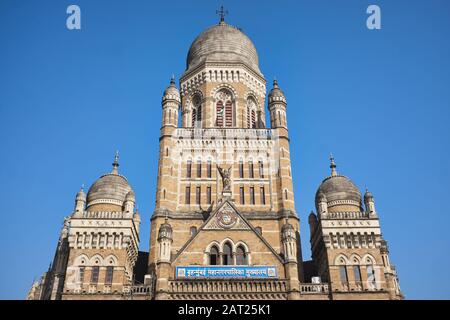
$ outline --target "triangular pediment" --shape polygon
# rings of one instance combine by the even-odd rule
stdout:
[[[262,242],[274,255],[279,262],[283,263],[282,259],[279,255],[261,235],[254,228],[240,212],[236,207],[233,202],[227,199],[220,203],[216,209],[212,211],[210,215],[203,225],[199,229],[180,249],[171,262],[175,262],[180,255],[202,234],[205,232],[224,231],[240,231],[249,232]]]
[[[204,226],[202,230],[223,230],[221,229],[230,230],[251,230],[251,228],[235,207],[228,201],[225,201],[213,212]]]

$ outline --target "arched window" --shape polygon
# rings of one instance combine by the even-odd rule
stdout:
[[[79,282],[82,283],[84,282],[85,268],[84,266],[83,266],[79,268]]]
[[[200,178],[201,176],[201,171],[202,165],[201,160],[197,160],[197,178]]]
[[[195,127],[195,124],[197,116],[197,111],[194,107],[192,110],[192,127]]]
[[[243,246],[239,245],[236,250],[236,264],[239,265],[246,265],[248,264],[247,259],[247,255]]]
[[[195,226],[191,226],[193,227],[190,227],[190,235],[192,236],[196,234],[197,232],[197,228]]]
[[[340,280],[343,285],[347,284],[348,282],[347,269],[345,265],[341,265],[340,267],[339,265],[340,276]]]
[[[253,162],[251,159],[248,164],[249,178],[254,178],[254,169]]]
[[[232,103],[231,101],[227,101],[225,107],[225,126],[228,127],[232,127],[233,125],[233,116],[232,107]]]
[[[262,235],[262,228],[260,227],[256,227],[255,229],[258,234],[261,235]]]
[[[216,126],[221,127],[223,127],[224,109],[222,101],[218,101],[216,105]]]
[[[288,193],[287,189],[284,190],[285,197],[286,201],[288,198]]]
[[[233,106],[232,95],[226,90],[221,90],[215,95],[216,103],[216,126],[221,127],[233,127]]]
[[[247,128],[256,128],[256,103],[254,99],[253,98],[249,98],[247,101]]]
[[[202,115],[201,98],[199,94],[197,94],[193,96],[192,100],[193,104],[192,111],[192,127],[201,127]]]
[[[355,281],[357,284],[360,284],[362,280],[361,277],[360,269],[359,265],[354,265],[353,268],[353,270]]]
[[[264,168],[263,161],[261,160],[258,161],[259,167],[259,176],[262,180],[264,177]]]
[[[211,188],[209,185],[207,188],[206,196],[207,200],[207,204],[211,204],[212,203],[211,196]]]
[[[91,277],[91,282],[92,284],[96,284],[98,283],[99,271],[99,266],[94,266],[93,268],[92,266]]]
[[[105,284],[112,284],[113,280],[113,276],[114,268],[113,266],[108,266],[106,267]]]
[[[243,160],[240,160],[239,163],[239,176],[241,179],[244,178],[244,169]]]
[[[207,177],[210,178],[212,177],[212,169],[211,160],[208,160],[207,163]]]
[[[222,264],[225,265],[232,265],[233,263],[232,254],[232,250],[231,246],[228,242],[224,244],[223,251],[223,259]]]
[[[261,205],[265,205],[266,204],[265,195],[265,189],[263,185],[261,188],[260,186],[260,203]]]
[[[370,289],[376,289],[376,283],[375,270],[373,265],[367,265],[366,267],[367,275],[367,279],[368,285]]]
[[[187,178],[191,178],[192,168],[192,162],[193,161],[189,160],[187,162],[187,168],[186,166],[187,171],[186,172],[186,176]]]
[[[216,265],[218,264],[218,260],[219,252],[216,246],[212,246],[214,247],[211,247],[209,257],[209,264],[212,265]]]

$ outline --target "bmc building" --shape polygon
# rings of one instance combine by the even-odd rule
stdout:
[[[266,98],[266,80],[260,70],[257,52],[251,40],[239,29],[225,23],[222,15],[220,23],[205,30],[193,42],[187,55],[187,67],[177,87],[173,78],[163,94],[156,206],[151,219],[150,253],[139,251],[140,217],[135,204],[135,195],[125,176],[120,174],[117,154],[111,172],[101,176],[86,193],[82,189],[77,193],[73,212],[65,219],[53,261],[48,271],[31,287],[28,299],[327,299],[402,299],[394,265],[390,263],[387,243],[383,238],[373,196],[367,189],[363,197],[350,179],[338,173],[332,156],[330,175],[323,180],[316,193],[315,209],[308,217],[311,233],[312,260],[304,261],[301,253],[299,216],[295,210],[287,118],[287,100],[276,80]],[[266,124],[266,111],[271,122]]]

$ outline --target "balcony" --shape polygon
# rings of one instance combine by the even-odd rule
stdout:
[[[236,279],[230,280],[169,280],[169,290],[171,299],[287,299],[287,285],[285,280],[240,280]]]
[[[230,128],[212,128],[208,129],[196,128],[177,128],[175,134],[177,138],[190,139],[219,139],[223,140],[232,139],[272,139],[272,129],[252,129]]]
[[[122,291],[124,295],[147,295],[151,296],[153,293],[153,286],[151,285],[135,285],[133,286],[124,286]]]
[[[307,283],[305,284],[300,284],[300,293],[303,294],[328,294],[329,292],[329,285],[327,284],[315,284]]]

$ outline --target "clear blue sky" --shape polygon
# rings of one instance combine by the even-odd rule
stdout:
[[[222,2],[229,11],[227,22],[242,28],[254,42],[259,53],[261,69],[269,83],[276,76],[288,99],[288,122],[290,131],[296,206],[301,222],[304,260],[310,258],[307,215],[314,206],[315,191],[323,178],[329,174],[328,154],[334,152],[339,172],[350,177],[363,190],[366,184],[374,194],[384,234],[390,245],[392,263],[397,265],[401,286],[407,298],[450,298],[450,249],[448,201],[450,171],[449,167],[450,109],[450,2],[446,0],[404,0],[224,1],[70,0],[0,0],[0,188],[2,231],[0,235],[0,298],[24,298],[34,278],[45,271],[53,256],[63,218],[71,212],[76,193],[83,182],[88,187],[103,173],[108,172],[116,149],[121,153],[121,172],[127,176],[135,191],[142,216],[141,250],[148,250],[150,217],[154,206],[162,93],[173,72],[178,78],[184,70],[188,47],[200,32],[218,21],[215,11]],[[82,9],[82,31],[70,31],[65,28],[66,8],[74,2]],[[369,31],[365,25],[368,4],[378,4],[382,11],[382,31]]]

